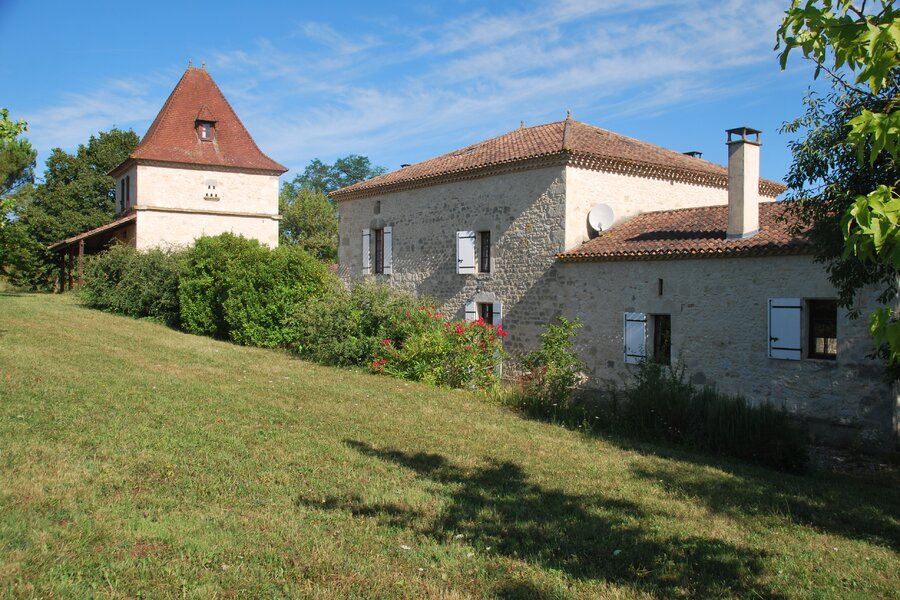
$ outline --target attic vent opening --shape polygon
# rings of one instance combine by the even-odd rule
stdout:
[[[470,153],[474,151],[481,146],[477,144],[465,148],[458,151],[453,154],[454,157],[458,156],[462,156]]]
[[[201,121],[197,120],[197,130],[200,141],[212,141],[214,136],[214,123],[210,121]]]

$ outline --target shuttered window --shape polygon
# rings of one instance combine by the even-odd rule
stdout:
[[[361,251],[362,258],[362,274],[368,274],[371,272],[370,252],[371,229],[362,229],[362,253]]]
[[[388,275],[392,274],[392,226],[386,226],[383,230],[383,257],[382,272]]]
[[[801,345],[802,301],[798,298],[773,298],[768,300],[769,313],[768,317],[769,329],[768,356],[775,359],[794,360],[801,360]]]
[[[458,231],[456,240],[457,260],[457,273],[462,274],[474,274],[476,271],[476,255],[475,251],[476,233],[473,231]]]
[[[477,303],[473,300],[469,300],[471,301],[466,302],[464,309],[464,317],[466,321],[475,321],[478,317],[478,310]]]
[[[627,364],[638,364],[646,360],[647,356],[646,347],[646,341],[647,315],[644,313],[624,313],[624,362]]]
[[[482,273],[489,273],[491,270],[491,231],[478,232],[478,270]]]
[[[383,273],[384,269],[384,229],[374,229],[374,235],[375,257],[374,272],[377,274]]]

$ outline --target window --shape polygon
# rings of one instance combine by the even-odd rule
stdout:
[[[484,273],[489,273],[491,270],[491,231],[482,231],[477,233],[478,241],[478,264],[479,272]]]
[[[130,192],[130,175],[125,177],[125,199],[126,207],[131,207]]]
[[[644,313],[624,313],[624,362],[627,364],[638,364],[644,362],[647,357],[646,345],[647,321],[647,315]]]
[[[485,323],[489,324],[493,324],[494,321],[493,316],[493,303],[478,303],[478,314],[479,318],[483,319]]]
[[[479,302],[474,299],[467,301],[464,308],[465,321],[474,321],[478,319],[483,319],[487,323],[499,327],[502,323],[502,303],[498,302]]]
[[[213,137],[213,123],[206,121],[199,121],[197,126],[199,138],[203,141],[212,141]]]
[[[384,229],[374,229],[375,258],[374,273],[379,274],[384,272]]]
[[[774,298],[769,300],[769,349],[768,356],[775,359],[798,360],[802,358],[824,359],[835,360],[837,353],[837,301],[825,299]]]
[[[368,274],[372,273],[389,275],[392,274],[392,226],[385,226],[385,227],[372,230],[368,229],[362,229],[362,274]],[[373,238],[374,236],[374,245],[375,263],[373,272],[371,260]]]
[[[837,351],[837,303],[833,300],[808,300],[808,354],[809,358],[836,359]]]
[[[125,195],[126,183],[124,176],[120,181],[120,191],[119,198],[121,209],[121,211],[125,211],[126,205]]]
[[[472,231],[457,231],[456,250],[457,248],[457,274],[474,274],[476,271],[476,254],[475,250],[476,236],[476,232]]]
[[[656,363],[667,365],[671,365],[671,315],[652,315],[653,336],[652,359]]]

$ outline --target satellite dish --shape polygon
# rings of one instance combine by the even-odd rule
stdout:
[[[598,232],[604,231],[610,228],[614,221],[614,213],[611,207],[606,204],[600,203],[592,207],[588,215],[588,221],[591,228]]]

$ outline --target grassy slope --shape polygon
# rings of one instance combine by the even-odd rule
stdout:
[[[634,448],[525,420],[467,394],[307,364],[280,353],[243,348],[81,308],[70,298],[0,294],[0,595],[144,596],[282,595],[324,597],[633,597],[641,595],[851,597],[891,597],[900,589],[900,491],[896,485],[834,477],[794,477],[731,462],[652,448]]]

